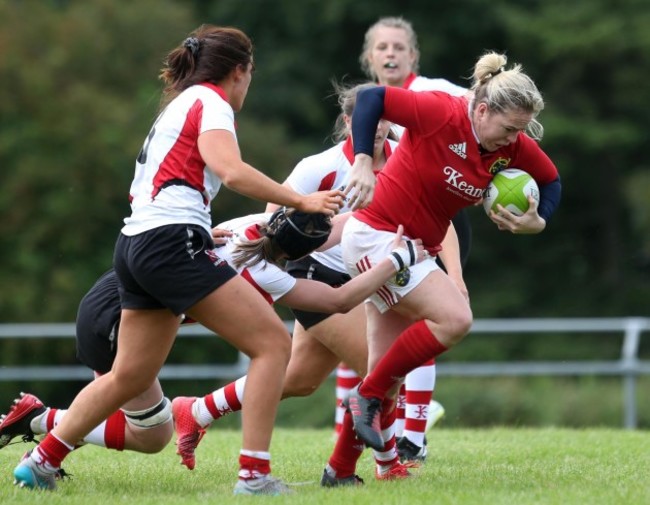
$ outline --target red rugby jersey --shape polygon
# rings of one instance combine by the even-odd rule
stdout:
[[[542,186],[555,180],[558,175],[556,167],[535,141],[523,133],[519,134],[515,142],[494,152],[482,152],[469,118],[469,103],[465,97],[457,97],[441,92],[414,92],[400,88],[386,87],[383,118],[404,126],[406,130],[398,148],[378,175],[373,202],[366,208],[354,213],[356,218],[379,230],[394,231],[400,223],[404,226],[405,235],[411,238],[421,238],[426,248],[433,254],[437,253],[453,216],[462,208],[473,205],[481,199],[483,191],[497,172],[509,167],[525,170]]]

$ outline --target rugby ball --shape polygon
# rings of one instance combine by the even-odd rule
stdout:
[[[529,206],[528,197],[532,196],[535,200],[539,202],[539,189],[535,180],[526,172],[522,170],[514,168],[499,171],[492,180],[484,192],[483,199],[483,205],[486,212],[489,216],[491,210],[498,213],[497,203],[501,205],[506,209],[514,214],[519,216],[524,214],[528,210]]]

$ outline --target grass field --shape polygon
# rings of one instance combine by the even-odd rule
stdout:
[[[212,428],[197,451],[197,468],[191,472],[180,465],[173,444],[157,455],[111,452],[88,445],[66,459],[64,467],[74,478],[62,482],[55,493],[23,490],[12,486],[12,470],[27,446],[23,444],[12,445],[0,451],[0,503],[39,503],[75,505],[126,504],[171,504],[240,503],[252,500],[271,500],[291,504],[408,504],[415,503],[464,505],[489,504],[586,504],[629,505],[650,503],[650,432],[601,429],[572,430],[564,429],[433,429],[429,434],[429,458],[411,479],[381,483],[373,478],[374,463],[368,450],[361,458],[357,471],[367,484],[360,488],[322,489],[318,483],[333,444],[331,429],[315,430],[276,429],[272,449],[274,474],[295,485],[295,495],[278,497],[234,497],[231,492],[236,478],[240,433],[235,430],[221,430]]]

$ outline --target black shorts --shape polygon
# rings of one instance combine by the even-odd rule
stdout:
[[[287,262],[286,271],[295,278],[309,279],[323,282],[333,287],[339,287],[347,282],[352,278],[346,273],[341,273],[322,264],[311,256],[307,256],[298,260]],[[307,329],[326,319],[332,315],[318,312],[312,312],[295,309],[291,309],[294,316],[301,324],[306,329]]]
[[[115,358],[117,342],[117,333],[121,311],[117,277],[112,269],[99,278],[93,286],[82,299],[79,305],[76,321],[76,354],[79,361],[93,370],[103,374],[108,372],[112,367]]]
[[[121,305],[124,309],[150,309],[167,308],[177,315],[182,314],[212,292],[237,275],[237,272],[215,253],[212,239],[207,231],[200,226],[187,224],[165,225],[133,236],[127,236],[121,233],[118,237],[114,255],[114,266],[119,282]]]

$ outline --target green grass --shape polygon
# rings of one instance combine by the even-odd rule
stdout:
[[[237,430],[212,428],[197,451],[197,467],[192,473],[180,465],[173,444],[157,455],[112,452],[88,446],[71,455],[65,462],[64,468],[74,475],[72,480],[63,482],[55,493],[23,490],[12,486],[12,470],[27,446],[20,443],[0,450],[0,503],[40,503],[74,505],[102,505],[106,503],[145,504],[165,504],[244,503],[258,499],[291,504],[405,504],[423,503],[440,505],[513,504],[586,504],[629,505],[650,503],[650,432],[606,429],[525,429],[521,428],[467,429],[433,429],[429,434],[429,458],[410,480],[387,482],[379,482],[373,479],[373,463],[370,451],[364,453],[357,470],[366,482],[365,487],[350,489],[321,489],[318,482],[333,445],[331,429],[276,429],[272,449],[274,475],[296,484],[296,495],[282,497],[232,497],[232,489],[236,479],[240,434]]]

